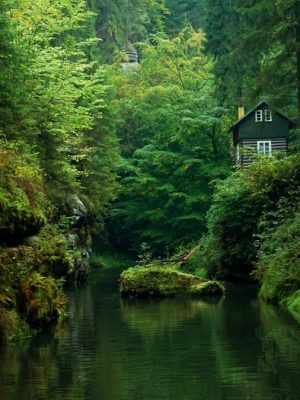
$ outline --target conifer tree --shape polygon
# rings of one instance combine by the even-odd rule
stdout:
[[[111,62],[113,58],[115,50],[121,50],[128,40],[135,42],[143,40],[152,32],[163,30],[163,24],[164,16],[167,11],[164,5],[164,0],[88,0],[89,7],[96,14],[95,23],[95,30],[98,38],[100,38],[98,56],[104,62]]]
[[[259,67],[256,74],[254,94],[257,96],[264,94],[277,106],[282,108],[287,106],[287,110],[293,117],[293,112],[291,108],[297,106],[300,118],[300,4],[299,0],[278,1],[265,0],[261,1],[255,0],[249,0],[245,1],[239,1],[239,11],[246,21],[246,26],[242,37],[237,49],[238,52],[248,56],[249,59],[255,59],[259,61]]]
[[[299,34],[299,12],[300,2],[296,0],[274,2],[270,0],[259,1],[255,0],[212,1],[204,0],[205,28],[207,39],[207,49],[214,57],[216,61],[214,71],[219,82],[218,91],[218,96],[221,102],[235,107],[241,103],[246,106],[250,106],[257,101],[265,97],[273,105],[286,110],[292,117],[297,115],[292,111],[300,105],[299,88],[300,75]]]
[[[165,23],[167,32],[175,36],[177,34],[186,26],[190,24],[194,29],[198,29],[203,28],[204,17],[204,13],[203,0],[166,0],[166,5],[168,12]]]
[[[251,73],[251,68],[255,62],[249,64],[247,57],[235,51],[243,33],[244,23],[242,16],[237,7],[239,1],[219,0],[213,2],[204,0],[203,5],[205,16],[204,27],[207,39],[207,51],[214,56],[215,62],[214,72],[218,82],[217,95],[222,105],[226,104],[230,106],[234,106],[239,105],[244,102],[245,88],[247,81],[246,76],[250,79]]]

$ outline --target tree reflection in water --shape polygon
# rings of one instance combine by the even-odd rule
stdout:
[[[255,300],[255,294],[246,287],[239,289],[229,288],[225,299],[217,303],[200,300],[176,299],[132,301],[120,300],[117,289],[118,270],[94,272],[90,285],[74,291],[71,295],[69,319],[63,323],[52,327],[45,333],[24,344],[1,349],[1,375],[0,386],[1,400],[69,400],[159,400],[175,399],[180,400],[232,400],[243,399],[268,400],[299,399],[300,385],[299,380],[300,328],[288,317],[269,305]]]

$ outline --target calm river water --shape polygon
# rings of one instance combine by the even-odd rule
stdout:
[[[118,271],[114,270],[93,271],[89,286],[70,292],[70,316],[68,320],[24,344],[0,349],[0,400],[211,400],[270,400],[300,400],[300,327],[291,318],[268,305],[257,302],[253,291],[246,287],[229,289],[226,298],[219,302],[211,303],[197,300],[120,301],[117,288]]]

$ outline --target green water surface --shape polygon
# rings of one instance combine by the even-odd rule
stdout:
[[[256,299],[255,291],[246,287],[229,287],[226,298],[218,302],[208,302],[200,300],[164,300],[122,301],[119,297],[117,288],[118,270],[93,271],[89,285],[70,292],[69,319],[63,323],[52,327],[46,332],[25,343],[0,349],[0,400],[201,400],[300,400],[300,327],[288,316],[269,305],[260,302]]]

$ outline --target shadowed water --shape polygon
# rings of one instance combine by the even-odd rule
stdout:
[[[117,289],[118,270],[93,271],[90,285],[70,292],[70,316],[68,320],[24,344],[0,349],[0,400],[7,400],[155,400],[249,400],[298,400],[300,391],[300,327],[288,316],[272,307],[256,300],[254,291],[248,288],[229,288],[226,298],[218,302],[195,300],[120,301]]]

